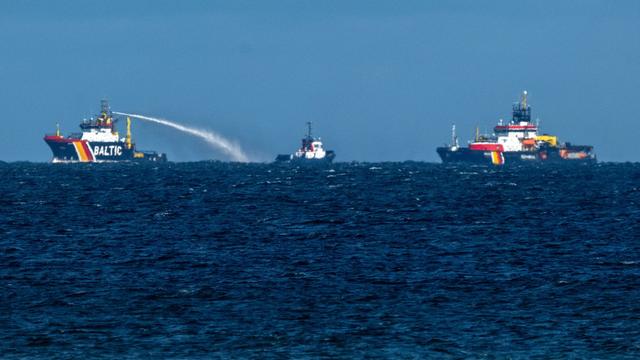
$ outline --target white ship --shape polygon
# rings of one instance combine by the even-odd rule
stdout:
[[[281,154],[276,157],[276,162],[290,162],[313,163],[331,163],[335,157],[335,152],[331,150],[326,150],[320,138],[313,138],[312,133],[311,122],[307,122],[308,131],[306,135],[302,140],[301,146],[294,154]]]

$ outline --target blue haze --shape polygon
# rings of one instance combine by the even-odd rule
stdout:
[[[564,140],[595,145],[600,159],[611,161],[640,161],[638,138],[640,131],[637,100],[640,83],[640,1],[401,1],[6,1],[0,2],[0,101],[3,140],[0,144],[0,160],[48,161],[51,153],[42,140],[43,132],[52,132],[59,121],[64,133],[75,131],[79,120],[95,113],[100,97],[109,97],[114,109],[158,116],[217,131],[240,142],[257,160],[270,160],[277,153],[293,151],[304,130],[304,121],[312,120],[327,146],[336,150],[340,161],[436,160],[435,147],[449,140],[450,124],[457,123],[462,139],[470,138],[476,125],[489,130],[499,117],[508,118],[511,104],[525,88],[544,131],[557,134]],[[155,125],[139,123],[134,128],[139,147],[166,151],[173,160],[225,159],[196,140]]]

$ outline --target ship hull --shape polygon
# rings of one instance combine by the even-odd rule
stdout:
[[[277,156],[275,160],[276,163],[306,164],[312,165],[313,164],[331,164],[335,157],[335,153],[332,151],[327,151],[325,158],[315,158],[297,157],[293,155],[287,154],[282,154]]]
[[[567,164],[572,163],[592,164],[597,162],[596,157],[591,152],[591,147],[587,146],[575,146],[566,148],[547,148],[530,151],[506,151],[501,153],[503,158],[503,164],[552,163]],[[483,151],[473,150],[464,147],[453,150],[449,147],[438,147],[437,152],[443,163],[487,164],[488,165],[495,164],[490,151]]]
[[[90,142],[86,140],[65,138],[58,136],[48,136],[43,139],[50,148],[53,154],[52,162],[57,163],[88,162],[109,162],[132,161],[142,161],[165,162],[167,161],[166,155],[153,152],[144,152],[138,151],[133,148],[128,148],[124,142]]]

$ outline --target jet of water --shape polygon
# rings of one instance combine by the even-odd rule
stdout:
[[[249,160],[247,156],[241,148],[236,144],[222,136],[214,132],[197,129],[179,124],[168,120],[136,114],[118,112],[113,112],[116,114],[127,116],[164,125],[176,129],[185,133],[199,137],[212,146],[230,156],[233,160],[241,162],[248,162]]]

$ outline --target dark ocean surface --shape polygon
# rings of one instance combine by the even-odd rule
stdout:
[[[424,163],[337,164],[324,168],[301,168],[271,165],[206,162],[199,163],[58,165],[21,163],[0,164],[0,358],[10,358],[369,358],[640,358],[640,164],[602,164],[592,167],[453,167]]]

